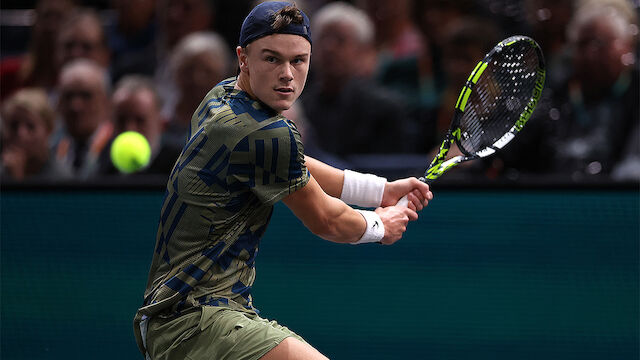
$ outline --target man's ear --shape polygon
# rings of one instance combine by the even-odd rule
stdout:
[[[236,52],[238,60],[238,64],[241,72],[248,72],[247,59],[248,61],[247,49],[240,46],[236,47]]]

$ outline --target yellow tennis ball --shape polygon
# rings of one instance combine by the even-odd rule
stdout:
[[[140,133],[132,131],[127,131],[118,135],[114,140],[111,146],[110,153],[111,160],[113,164],[120,172],[128,174],[138,171],[148,165],[151,155],[151,148],[146,138]]]

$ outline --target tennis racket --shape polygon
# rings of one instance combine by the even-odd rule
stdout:
[[[491,156],[510,142],[522,129],[531,116],[542,94],[546,73],[543,55],[539,45],[531,38],[524,36],[512,36],[498,43],[474,68],[460,93],[455,106],[455,112],[449,129],[436,155],[420,180],[430,184],[448,170],[463,162]],[[454,142],[462,154],[445,161],[450,148]],[[406,195],[397,204],[407,206],[408,201]]]

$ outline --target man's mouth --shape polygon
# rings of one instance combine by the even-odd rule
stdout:
[[[276,88],[275,90],[280,93],[285,94],[289,94],[294,92],[295,91],[291,88],[283,87],[281,88]]]

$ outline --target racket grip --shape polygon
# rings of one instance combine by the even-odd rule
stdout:
[[[397,206],[408,207],[408,196],[406,195],[400,199],[396,205]]]
[[[397,203],[396,206],[408,207],[408,195],[404,195]],[[417,179],[428,184],[432,181],[426,181],[428,180],[424,177],[419,177],[421,178]]]

